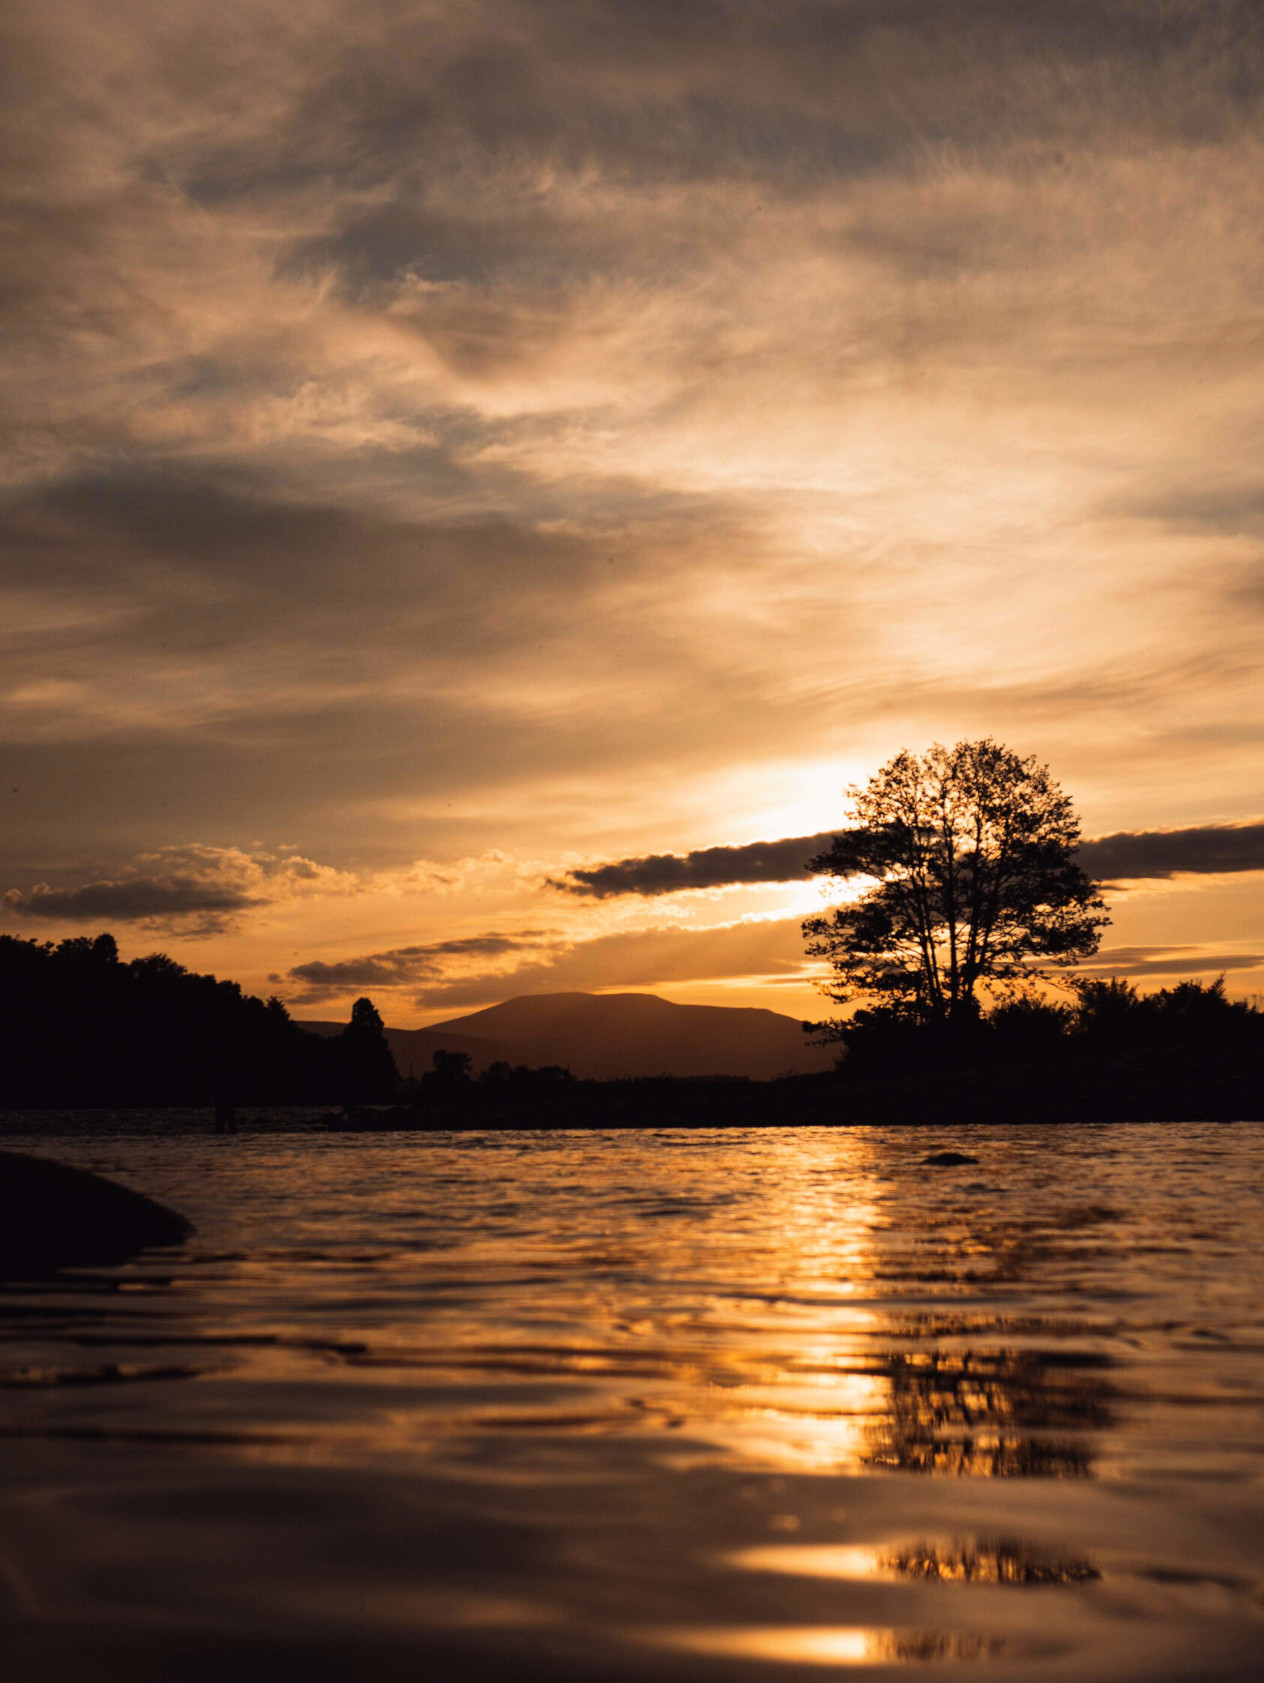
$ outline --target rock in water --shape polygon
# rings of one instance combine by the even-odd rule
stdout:
[[[927,1155],[922,1161],[924,1166],[941,1166],[946,1167],[978,1164],[980,1160],[974,1156],[949,1150]]]
[[[53,1161],[0,1150],[0,1278],[36,1278],[62,1267],[107,1265],[124,1261],[148,1246],[177,1244],[194,1231],[183,1217],[139,1193],[101,1177]]]

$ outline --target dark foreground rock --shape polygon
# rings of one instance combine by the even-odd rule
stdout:
[[[139,1193],[98,1176],[53,1161],[5,1151],[0,1153],[0,1278],[37,1278],[63,1267],[107,1265],[125,1261],[147,1247],[180,1243],[192,1233],[191,1225],[179,1215]]]

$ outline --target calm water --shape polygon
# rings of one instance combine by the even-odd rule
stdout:
[[[0,1575],[5,1679],[424,1683],[492,1669],[514,1679],[808,1679],[827,1675],[1079,1680],[1264,1679],[1264,1126],[1231,1126],[534,1135],[9,1138],[4,1143],[103,1171],[168,1201],[198,1223],[187,1252],[0,1295]],[[926,1168],[922,1157],[946,1146],[977,1155],[976,1167]]]

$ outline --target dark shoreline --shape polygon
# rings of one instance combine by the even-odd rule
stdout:
[[[930,1112],[915,1116],[848,1116],[829,1115],[718,1117],[710,1116],[627,1119],[583,1119],[555,1115],[504,1117],[438,1116],[424,1122],[394,1116],[394,1107],[367,1107],[297,1120],[248,1112],[224,1148],[232,1151],[232,1142],[301,1135],[325,1138],[355,1135],[437,1137],[468,1134],[653,1133],[793,1131],[826,1128],[843,1130],[908,1129],[1114,1127],[1264,1125],[1264,1117],[1239,1114],[1214,1117],[1192,1113],[1175,1116],[1064,1116],[1054,1119],[1016,1113],[974,1117]],[[173,1123],[161,1107],[146,1111],[8,1112],[0,1112],[0,1140],[6,1149],[41,1152],[57,1141],[214,1139],[213,1114],[204,1108]]]
[[[769,1082],[722,1079],[682,1080],[668,1077],[615,1081],[565,1081],[545,1090],[503,1091],[480,1082],[392,1106],[348,1107],[323,1119],[324,1127],[353,1131],[503,1130],[552,1128],[759,1127],[973,1124],[1264,1120],[1264,1056],[1179,1046],[1167,1052],[1109,1058],[1086,1056],[1034,1062],[924,1068],[901,1079],[861,1078],[840,1073],[785,1077]]]
[[[899,1080],[850,1077],[837,1073],[785,1077],[765,1082],[734,1078],[641,1077],[623,1080],[530,1079],[550,1072],[528,1072],[522,1085],[465,1081],[399,1102],[341,1106],[237,1107],[241,1132],[440,1132],[866,1126],[1264,1121],[1264,1056],[1179,1046],[1165,1053],[922,1069]],[[142,1133],[213,1132],[212,1113],[201,1107],[22,1107],[0,1114],[0,1135],[54,1131],[59,1121],[75,1134],[109,1133],[110,1118],[143,1118]]]

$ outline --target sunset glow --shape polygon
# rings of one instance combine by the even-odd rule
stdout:
[[[50,938],[113,928],[127,957],[157,948],[315,1017],[342,1016],[367,988],[389,1024],[429,1023],[519,993],[620,989],[821,1015],[797,923],[817,902],[805,879],[597,899],[555,886],[574,867],[826,832],[845,821],[844,791],[902,748],[990,735],[1047,763],[1077,804],[1088,837],[1260,821],[1261,658],[1264,36],[1249,6],[1141,1],[1118,7],[803,4],[377,3],[43,4],[22,8],[8,51],[3,516],[4,931]],[[1264,850],[1250,866],[1117,881],[1103,963],[1150,985],[1226,970],[1232,994],[1264,990]]]

